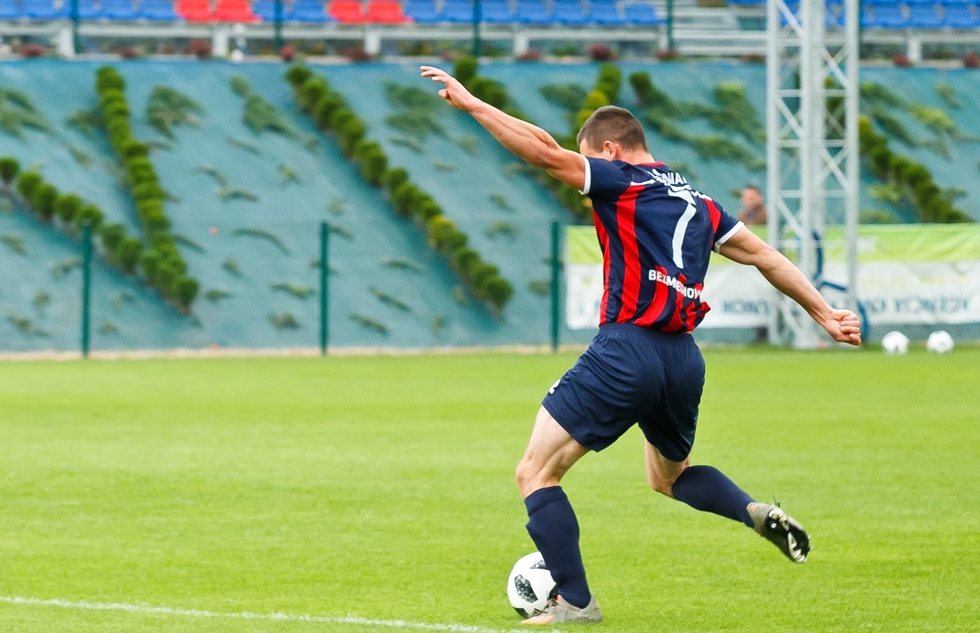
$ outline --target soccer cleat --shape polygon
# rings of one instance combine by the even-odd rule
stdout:
[[[809,536],[801,524],[789,516],[777,505],[766,504],[754,502],[748,505],[747,509],[751,516],[755,531],[776,545],[791,561],[802,564],[806,562],[807,556],[811,549]]]
[[[521,621],[525,625],[547,625],[563,623],[598,623],[602,621],[602,613],[595,596],[592,595],[589,603],[586,607],[579,608],[569,604],[560,595],[555,598],[550,599],[540,614]]]

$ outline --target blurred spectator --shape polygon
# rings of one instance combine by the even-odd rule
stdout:
[[[766,224],[767,220],[767,212],[763,200],[762,192],[758,186],[754,185],[746,185],[742,190],[741,196],[742,208],[738,214],[737,218],[747,225],[753,225]]]

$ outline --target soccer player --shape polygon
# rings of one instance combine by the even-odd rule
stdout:
[[[859,319],[852,311],[832,309],[798,268],[727,213],[709,197],[693,189],[683,177],[652,157],[641,125],[629,111],[611,105],[599,109],[583,124],[577,138],[580,153],[566,150],[540,128],[510,116],[474,97],[454,78],[439,68],[423,66],[420,74],[444,85],[438,92],[449,104],[469,114],[512,153],[592,198],[595,225],[604,260],[604,286],[599,331],[577,363],[546,393],[515,476],[528,512],[527,530],[555,578],[558,592],[541,614],[523,621],[530,625],[601,621],[602,613],[588,585],[580,551],[578,521],[559,481],[585,453],[605,449],[637,422],[644,434],[647,478],[652,489],[695,508],[741,522],[775,544],[792,562],[804,563],[811,546],[805,529],[778,506],[757,502],[715,467],[689,464],[704,379],[704,361],[691,333],[710,309],[700,298],[711,249],[741,264],[755,266],[773,286],[796,301],[834,340],[859,346],[861,339]]]

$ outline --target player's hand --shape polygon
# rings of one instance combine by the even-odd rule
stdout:
[[[445,88],[439,90],[439,96],[446,100],[450,105],[466,112],[470,112],[478,105],[482,102],[467,91],[459,81],[444,71],[438,68],[429,66],[421,66],[421,77],[429,77],[434,81],[444,84]]]
[[[856,314],[848,310],[844,310],[834,309],[823,324],[824,329],[837,341],[857,346],[861,344],[861,331],[860,320]]]

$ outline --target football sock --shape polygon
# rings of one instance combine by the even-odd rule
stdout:
[[[591,598],[579,547],[579,526],[574,511],[560,486],[538,489],[524,500],[529,518],[526,526],[529,534],[543,557],[557,585],[560,594],[564,600],[573,606],[581,608],[588,605]]]
[[[700,511],[710,512],[730,519],[743,522],[748,527],[753,527],[753,523],[746,506],[755,501],[723,473],[711,466],[699,465],[686,468],[673,484],[672,491],[674,498]]]

